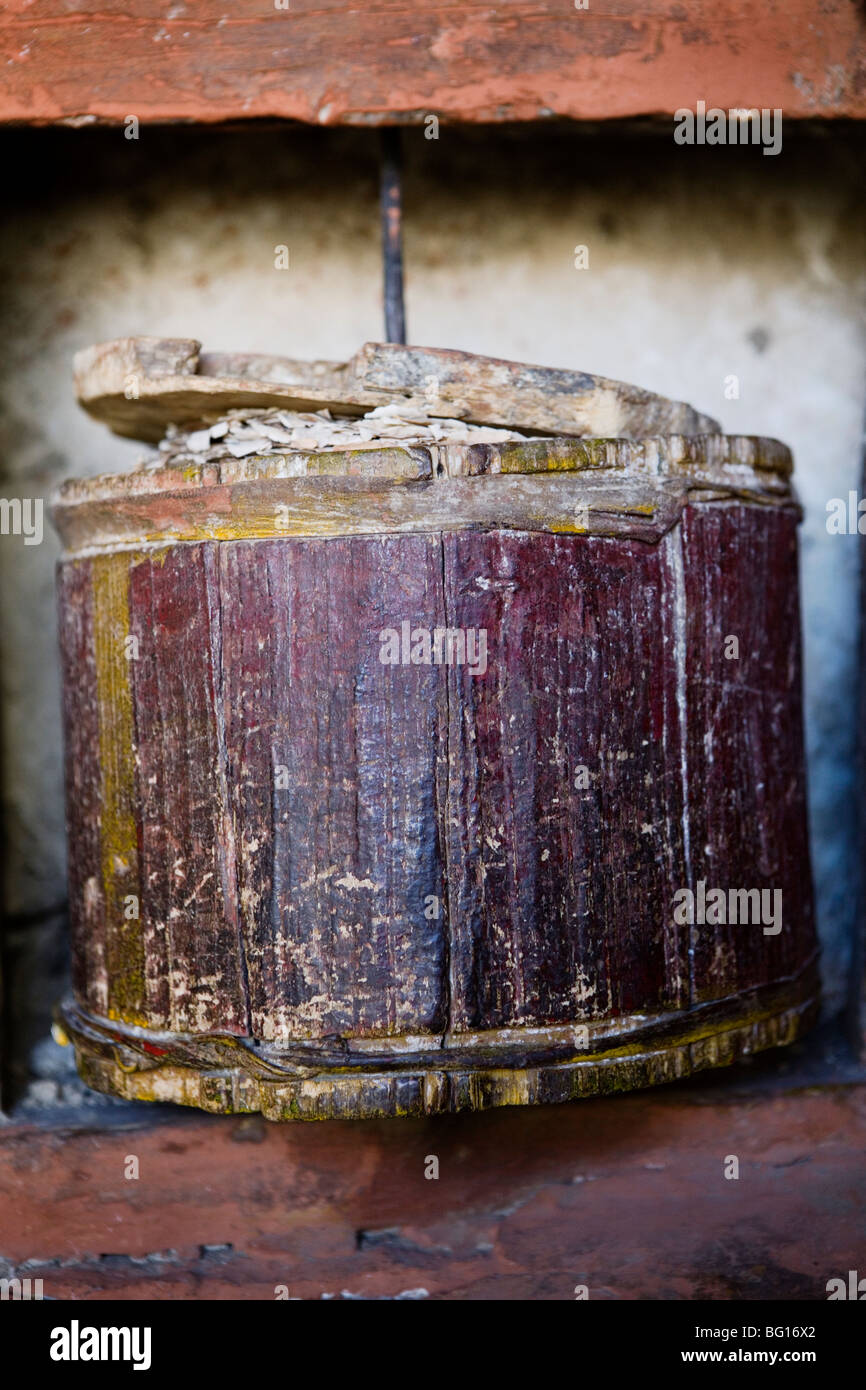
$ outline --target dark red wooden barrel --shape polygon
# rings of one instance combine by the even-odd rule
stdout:
[[[64,485],[54,515],[65,546],[59,581],[64,677],[74,996],[63,1014],[84,1079],[102,1091],[279,1119],[410,1114],[568,1099],[671,1080],[793,1039],[814,1014],[817,990],[803,763],[796,504],[789,489],[790,453],[778,442],[715,435],[637,440],[542,440],[347,449],[170,466]]]

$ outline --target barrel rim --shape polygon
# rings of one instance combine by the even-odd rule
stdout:
[[[329,1070],[311,1065],[278,1075],[255,1074],[241,1060],[213,1056],[209,1042],[186,1037],[187,1056],[149,1054],[140,1047],[130,1050],[131,1030],[114,1026],[120,1044],[69,1001],[60,1012],[62,1025],[74,1047],[81,1078],[94,1089],[131,1100],[175,1102],[222,1114],[261,1113],[270,1120],[355,1119],[448,1113],[510,1105],[559,1103],[681,1080],[703,1070],[724,1066],[763,1050],[790,1044],[816,1022],[821,1004],[814,957],[798,975],[772,987],[772,1002],[767,996],[757,1005],[754,989],[733,1000],[729,1015],[710,1027],[699,1010],[679,1012],[681,1031],[677,1036],[626,1043],[600,1055],[565,1055],[506,1063],[495,1056],[473,1060],[445,1057],[434,1049],[417,1058],[364,1068],[345,1066]]]
[[[95,498],[124,497],[132,493],[185,490],[211,485],[230,486],[264,478],[277,479],[304,476],[355,476],[395,478],[486,476],[499,473],[534,474],[620,470],[634,477],[704,475],[707,469],[719,471],[719,483],[726,481],[721,471],[727,464],[789,480],[794,470],[791,448],[773,436],[721,434],[699,435],[653,435],[637,440],[606,436],[581,439],[562,436],[491,443],[375,443],[331,450],[285,450],[236,459],[227,451],[222,459],[179,466],[136,467],[128,471],[67,478],[56,488],[51,504],[60,507]]]
[[[738,501],[769,506],[798,506],[791,480],[793,465],[790,449],[778,440],[759,436],[676,436],[631,441],[618,438],[506,441],[495,444],[400,445],[342,450],[275,453],[179,466],[150,468],[64,481],[51,499],[52,518],[70,556],[200,541],[384,534],[498,527],[657,540],[678,520],[687,501]]]

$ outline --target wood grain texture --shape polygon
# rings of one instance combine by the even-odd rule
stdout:
[[[762,926],[724,923],[695,927],[693,938],[693,997],[696,1002],[789,974],[802,962],[803,933],[812,934],[813,901],[807,827],[803,738],[796,522],[782,509],[757,519],[753,510],[734,505],[686,509],[682,531],[686,604],[689,813],[692,875],[713,887],[781,892],[781,931],[765,936]],[[739,657],[725,657],[726,637],[737,637]]]
[[[552,1023],[689,1004],[687,942],[671,923],[670,904],[685,872],[682,833],[682,732],[677,704],[677,651],[673,636],[676,580],[666,546],[590,538],[519,536],[495,533],[445,537],[446,598],[449,626],[486,628],[493,647],[488,679],[478,681],[465,667],[452,669],[448,832],[452,898],[452,1009],[455,1028]]]
[[[76,944],[72,962],[72,983],[77,997],[94,1013],[107,1016],[109,1007],[104,935],[105,912],[102,891],[99,712],[93,626],[92,565],[86,561],[63,564],[58,569],[59,636],[63,687],[64,758],[67,835],[67,870],[71,935]]]
[[[149,1018],[145,994],[145,951],[138,917],[141,899],[140,846],[137,821],[140,794],[134,722],[135,718],[130,640],[129,559],[124,555],[103,556],[92,571],[93,617],[93,642],[99,722],[99,803],[102,893],[108,1016],[143,1025]]]
[[[775,439],[714,435],[647,439],[533,440],[495,444],[448,444],[426,447],[416,444],[280,453],[133,471],[123,475],[65,481],[52,501],[52,517],[69,555],[85,555],[163,546],[187,541],[422,532],[435,535],[447,530],[509,529],[525,532],[565,532],[658,541],[681,515],[687,499],[740,498],[764,506],[794,507],[791,452]]]
[[[440,545],[434,537],[385,537],[361,540],[242,543],[220,547],[224,681],[222,695],[235,823],[239,828],[239,890],[250,977],[253,1035],[266,1040],[440,1032],[445,1027],[445,914],[425,918],[425,898],[445,901],[437,794],[438,765],[444,754],[445,679],[441,666],[383,666],[378,633],[411,613],[417,624],[434,627],[442,607]]]
[[[202,353],[197,339],[124,338],[82,349],[75,356],[76,395],[83,408],[121,435],[158,442],[169,425],[188,426],[218,419],[227,409],[240,407],[280,407],[299,412],[327,409],[337,416],[357,416],[376,407],[399,403],[430,415],[550,435],[641,438],[656,435],[719,433],[719,423],[689,406],[632,385],[587,372],[537,366],[448,349],[368,342],[347,362],[303,361],[267,356]]]
[[[277,116],[324,125],[400,122],[422,125],[428,113],[447,121],[493,122],[564,117],[589,120],[673,112],[700,99],[722,107],[780,107],[787,117],[866,115],[862,8],[853,0],[773,0],[760,7],[706,0],[684,7],[673,0],[650,0],[638,11],[615,0],[595,0],[585,11],[549,0],[506,0],[494,7],[476,0],[449,7],[433,0],[409,7],[397,0],[382,0],[374,6],[351,6],[343,0],[293,0],[288,10],[240,0],[229,10],[212,0],[177,6],[162,0],[76,0],[73,8],[56,0],[7,0],[0,26],[5,77],[0,120],[32,123],[106,121],[120,123],[132,112],[143,121],[218,121]]]
[[[734,440],[731,487],[710,486],[724,446],[713,436],[665,459],[679,504],[647,538],[518,528],[503,502],[513,484],[557,487],[580,478],[557,447],[536,476],[509,472],[509,448],[459,458],[458,474],[385,481],[393,491],[432,486],[443,513],[434,531],[201,541],[66,560],[61,595],[73,759],[97,716],[99,754],[69,772],[77,1000],[65,1013],[84,1077],[95,1087],[132,1098],[172,1099],[218,1111],[261,1111],[272,1118],[414,1114],[554,1101],[670,1080],[793,1040],[814,1016],[817,989],[804,789],[796,555],[797,508],[787,491],[787,453],[749,502],[736,493],[759,488],[761,470]],[[684,921],[675,914],[678,894],[701,887],[750,894],[748,920]],[[635,511],[663,484],[660,441],[617,442]],[[445,515],[466,488],[488,498],[489,524],[449,527]],[[152,505],[173,506],[173,473],[143,475]],[[608,472],[610,441],[580,456],[591,484]],[[760,914],[761,892],[782,897],[778,934]],[[121,920],[131,883],[140,885],[141,921]],[[436,631],[454,633],[461,656],[431,646]],[[87,486],[110,508],[117,479]],[[338,475],[308,477],[327,500]],[[244,484],[242,480],[218,485],[228,501]],[[389,631],[398,648],[382,659]]]
[[[147,999],[149,1015],[180,1031],[200,1031],[216,1027],[233,1034],[250,1032],[244,945],[240,933],[236,831],[229,802],[226,743],[221,702],[223,671],[218,559],[213,546],[188,547],[157,558],[135,556],[129,570],[130,632],[139,639],[138,657],[129,663],[135,696],[135,752],[139,778],[142,882],[142,933],[148,945]],[[97,569],[105,562],[101,557],[92,562]]]

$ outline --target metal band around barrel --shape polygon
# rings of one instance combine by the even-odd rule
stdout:
[[[797,506],[790,483],[791,453],[776,440],[712,435],[697,437],[676,436],[644,440],[531,440],[490,445],[411,446],[278,454],[185,467],[142,469],[123,475],[66,482],[55,498],[52,514],[69,558],[214,540],[397,534],[463,529],[503,529],[619,537],[655,543],[677,522],[687,501],[739,501],[762,506]]]
[[[793,1040],[813,1022],[818,1006],[818,983],[814,958],[795,976],[692,1009],[650,1016],[638,1015],[546,1028],[518,1028],[410,1039],[327,1039],[278,1047],[227,1035],[181,1035],[142,1029],[92,1017],[70,1002],[61,1009],[62,1026],[73,1043],[81,1076],[97,1089],[132,1099],[172,1101],[223,1113],[261,1112],[270,1119],[361,1118],[379,1115],[414,1114],[571,1100],[675,1080]]]

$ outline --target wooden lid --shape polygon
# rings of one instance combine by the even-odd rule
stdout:
[[[719,433],[719,423],[683,403],[590,373],[540,367],[447,350],[368,343],[347,363],[296,360],[255,354],[203,353],[197,340],[138,337],[96,345],[78,353],[75,360],[76,395],[84,408],[118,434],[156,443],[171,425],[187,428],[219,419],[230,409],[278,407],[294,411],[328,410],[335,416],[357,416],[396,401],[424,409],[429,416],[518,430],[529,435],[620,438]]]
[[[743,500],[766,505],[792,505],[790,452],[775,440],[723,436],[717,423],[687,406],[605,378],[434,349],[368,343],[349,363],[297,362],[282,358],[202,353],[196,340],[132,338],[88,348],[76,358],[76,386],[83,407],[120,434],[162,443],[158,457],[122,475],[66,482],[55,497],[53,515],[69,556],[149,548],[196,541],[390,534],[494,527],[657,540],[674,524],[688,500]]]

